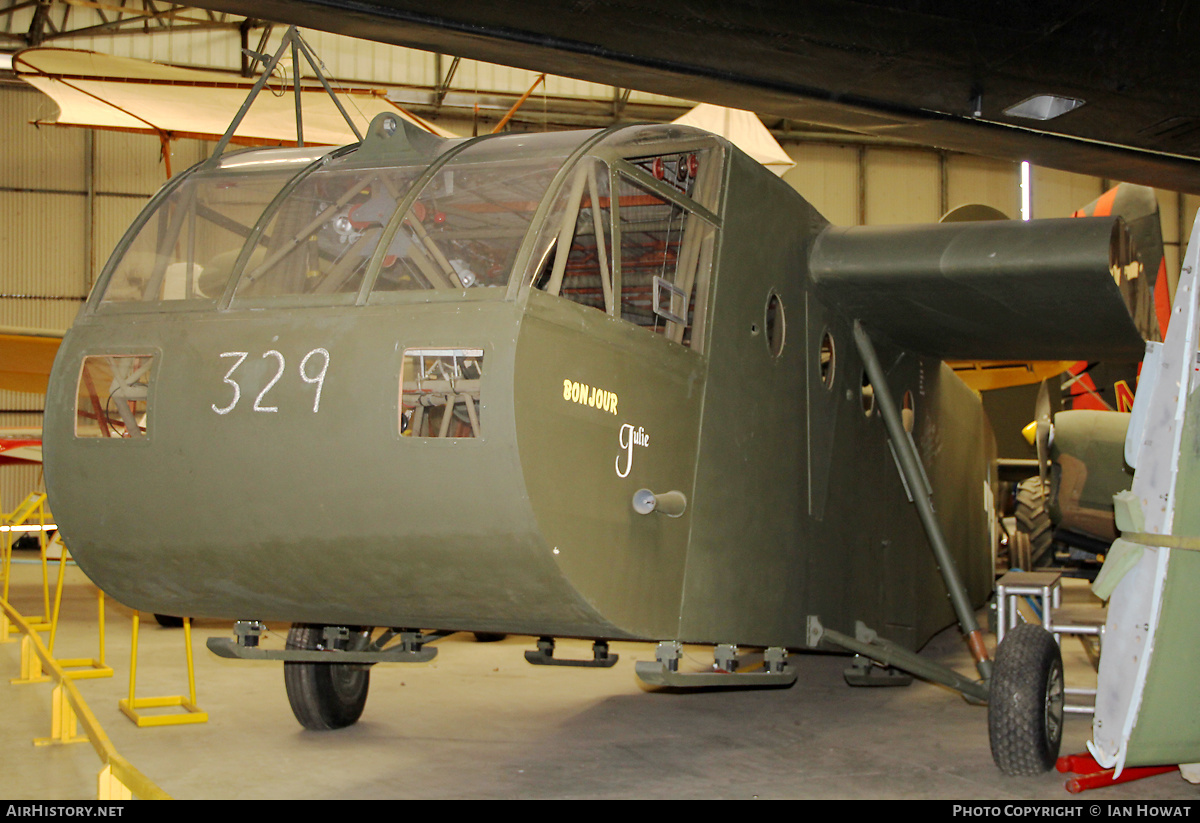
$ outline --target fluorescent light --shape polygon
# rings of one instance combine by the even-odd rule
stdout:
[[[0,52],[0,70],[7,70],[11,71],[13,67],[13,53],[4,53]]]
[[[1005,114],[1009,116],[1043,121],[1053,119],[1086,104],[1084,100],[1049,94],[1044,94],[1031,97],[1019,103],[1004,110]]]
[[[1022,161],[1021,166],[1021,180],[1020,184],[1021,194],[1021,220],[1026,221],[1031,220],[1031,186],[1030,163],[1027,161]]]

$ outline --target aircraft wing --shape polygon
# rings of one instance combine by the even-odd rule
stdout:
[[[173,67],[142,60],[62,48],[41,47],[22,50],[12,64],[17,75],[55,100],[60,110],[52,124],[216,140],[227,130],[231,117],[243,103],[253,82],[215,72]],[[296,145],[295,99],[290,95],[259,94],[231,142],[243,145]],[[305,142],[311,145],[344,145],[357,139],[334,102],[320,86],[305,85],[302,89]],[[456,137],[452,133],[404,111],[388,101],[381,89],[358,88],[340,91],[344,107],[356,117],[362,130],[378,112],[388,111],[442,137]]]
[[[32,428],[0,430],[0,465],[42,463],[42,433],[40,429]]]
[[[817,285],[817,294],[831,306],[905,347],[945,359],[1041,360],[1090,358],[1117,361],[1138,361],[1146,348],[1122,297],[1116,278],[1125,276],[1119,250],[1129,248],[1123,241],[1124,223],[1115,217],[1090,217],[1026,222],[1010,221],[941,224],[936,226],[829,227],[817,237],[810,254],[810,271]]]
[[[45,394],[49,375],[56,353],[64,335],[63,331],[32,329],[0,326],[0,389]]]
[[[829,0],[801,3],[727,3],[720,0],[562,3],[549,0],[263,0],[192,0],[192,5],[422,49],[771,114],[887,138],[1034,163],[1042,166],[1200,194],[1200,77],[1190,64],[1200,23],[1200,7],[1176,0],[1143,11],[1124,0],[1013,5],[937,0],[916,4],[902,0]]]

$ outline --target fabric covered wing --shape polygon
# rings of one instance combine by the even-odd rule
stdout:
[[[42,394],[46,392],[50,371],[64,332],[10,327],[0,327],[0,389]]]

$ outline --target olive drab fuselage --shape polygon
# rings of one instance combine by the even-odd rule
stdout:
[[[47,400],[44,461],[52,509],[74,557],[96,584],[133,609],[198,617],[800,647],[807,616],[850,634],[858,620],[911,649],[954,620],[941,578],[899,472],[844,314],[820,294],[808,269],[809,248],[827,224],[795,191],[720,138],[684,127],[636,126],[587,133],[500,136],[452,142],[383,128],[378,119],[362,145],[336,151],[259,150],[227,155],[182,174],[157,195],[123,240],[59,353]],[[936,359],[878,340],[878,351],[935,494],[940,520],[975,603],[991,585],[990,435],[977,398]],[[682,494],[682,511],[638,513],[632,500],[640,490]]]

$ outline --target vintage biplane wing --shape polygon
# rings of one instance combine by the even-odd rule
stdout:
[[[0,429],[0,465],[42,463],[42,441],[41,430],[36,428],[21,428],[17,429]]]
[[[60,331],[0,326],[0,390],[45,394],[50,373],[55,356],[65,333]],[[42,437],[40,428],[0,429],[0,465],[42,463]]]
[[[1200,192],[1200,80],[1191,64],[1200,7],[1174,0],[1145,11],[1117,1],[1022,4],[1018,14],[1009,4],[834,0],[819,3],[621,2],[614,0],[567,4],[542,0],[469,0],[452,4],[423,0],[196,0],[191,5],[619,86],[751,110],[885,138],[1034,163],[1038,165],[1174,190]]]
[[[61,110],[51,124],[154,134],[167,138],[219,139],[253,87],[253,81],[218,72],[179,68],[146,61],[78,50],[40,47],[21,51],[13,60],[14,71],[24,80],[53,98]],[[272,84],[282,86],[290,93],[258,95],[231,140],[240,145],[296,145],[296,111],[290,79],[280,78]],[[333,98],[319,85],[301,85],[304,143],[312,145],[344,145],[358,139],[348,125]],[[388,111],[442,137],[456,136],[440,127],[404,111],[388,101],[380,88],[337,89],[338,100],[362,130],[379,112]]]
[[[56,353],[64,335],[62,331],[0,326],[0,389],[41,394],[45,393],[50,372]]]

